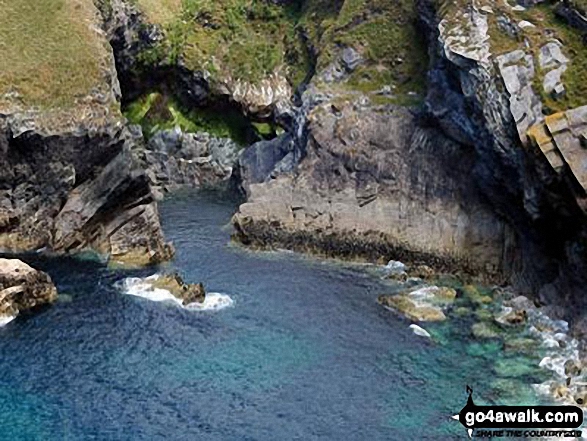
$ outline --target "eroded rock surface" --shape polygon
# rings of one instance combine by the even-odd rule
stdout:
[[[0,248],[12,251],[27,251],[47,248],[63,253],[92,249],[110,256],[118,261],[146,264],[169,259],[172,250],[164,241],[155,204],[146,175],[132,159],[131,150],[132,141],[121,117],[119,103],[120,93],[112,51],[101,28],[99,13],[90,2],[76,6],[74,1],[66,4],[84,15],[79,28],[84,30],[83,38],[87,39],[92,66],[84,66],[84,76],[74,72],[60,84],[64,91],[79,88],[79,93],[67,100],[63,97],[38,97],[34,85],[45,81],[39,76],[27,77],[29,82],[21,86],[20,95],[0,89]],[[48,39],[40,38],[29,43],[41,52]],[[60,65],[58,58],[49,65],[57,71]],[[7,48],[12,42],[0,41]],[[62,52],[56,52],[55,57],[64,56]],[[40,84],[41,89],[52,85]],[[45,51],[55,50],[46,46]]]
[[[294,173],[286,174],[249,186],[250,196],[234,218],[240,240],[257,245],[275,244],[301,250],[312,250],[330,255],[377,258],[392,256],[401,260],[427,262],[446,268],[460,266],[495,274],[505,269],[503,257],[509,253],[507,246],[512,243],[509,230],[481,202],[469,182],[473,162],[468,152],[433,128],[420,126],[417,118],[407,108],[395,107],[376,108],[349,103],[335,108],[330,102],[316,107],[309,117],[309,139],[306,156]]]
[[[134,152],[139,162],[145,169],[152,186],[159,194],[183,187],[201,188],[226,186],[232,175],[242,149],[239,145],[230,139],[215,137],[205,132],[191,133],[184,133],[179,128],[157,132],[148,142],[143,144],[139,126],[133,126],[133,130],[139,133],[139,138]]]
[[[0,259],[0,318],[16,316],[20,312],[32,309],[41,305],[53,302],[57,297],[57,291],[49,275],[41,271],[36,270],[20,260],[14,259]]]

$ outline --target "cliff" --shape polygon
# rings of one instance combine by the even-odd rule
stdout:
[[[323,39],[328,61],[317,63],[318,69],[298,111],[298,130],[290,144],[274,141],[276,156],[255,145],[240,158],[248,199],[234,219],[241,242],[265,245],[273,243],[335,255],[366,255],[370,258],[398,258],[430,263],[439,268],[461,268],[473,275],[508,283],[546,303],[559,305],[559,311],[579,320],[584,305],[585,243],[585,107],[587,96],[583,81],[586,51],[580,25],[568,17],[569,8],[581,17],[581,11],[572,2],[514,5],[485,1],[448,2],[423,0],[416,2],[413,22],[396,16],[371,39],[359,38],[337,45],[335,52],[328,52],[328,40]],[[430,63],[422,71],[414,70],[411,79],[425,74],[423,94],[414,81],[409,91],[402,87],[401,65],[387,60],[377,63],[364,54],[382,54],[380,45],[395,33],[394,26],[413,28],[427,39],[428,56],[422,54],[417,39],[401,40],[408,47],[406,56]],[[351,33],[381,11],[366,1],[352,16],[343,32]],[[385,75],[364,74],[374,67]]]
[[[582,311],[584,305],[587,186],[585,169],[587,137],[587,87],[583,79],[587,65],[585,4],[581,1],[520,1],[514,4],[484,0],[421,0],[251,1],[100,0],[57,0],[40,4],[28,1],[3,7],[0,55],[11,62],[0,73],[0,145],[1,149],[0,244],[14,250],[48,247],[62,252],[91,248],[120,259],[156,262],[171,254],[162,238],[151,186],[159,193],[185,185],[198,187],[235,181],[248,197],[234,218],[238,239],[247,244],[285,247],[351,258],[402,259],[509,284],[543,302],[560,305],[561,313]]]
[[[120,93],[112,51],[101,28],[101,19],[93,3],[81,0],[58,0],[49,2],[23,1],[0,4],[0,56],[4,63],[0,75],[0,248],[10,251],[26,251],[47,248],[57,252],[72,252],[91,249],[110,256],[113,260],[144,264],[167,259],[171,250],[163,241],[156,208],[145,174],[132,162],[130,141],[120,110]]]

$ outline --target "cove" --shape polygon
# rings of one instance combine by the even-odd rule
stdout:
[[[284,252],[257,253],[229,244],[231,229],[229,223],[237,204],[229,198],[215,193],[186,193],[172,197],[160,205],[165,234],[177,248],[176,260],[165,269],[178,269],[188,282],[204,282],[208,290],[229,295],[235,305],[219,311],[193,311],[124,294],[117,286],[128,277],[146,277],[158,270],[113,270],[91,260],[23,256],[25,261],[49,273],[57,285],[62,300],[38,314],[21,317],[0,330],[0,438],[10,440],[345,440],[467,439],[464,429],[450,418],[465,405],[465,385],[473,385],[479,402],[504,402],[506,391],[517,404],[529,404],[535,400],[529,384],[540,381],[540,375],[527,367],[531,362],[505,356],[496,345],[471,341],[468,324],[459,322],[423,326],[433,334],[433,340],[417,336],[409,328],[409,321],[382,308],[376,301],[378,295],[395,289],[359,265],[345,265]]]

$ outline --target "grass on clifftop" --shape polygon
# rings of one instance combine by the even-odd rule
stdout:
[[[266,1],[246,0],[165,0],[159,2],[155,0],[135,0],[151,21],[162,26],[166,33],[166,41],[149,55],[151,61],[159,59],[173,63],[181,56],[189,69],[204,69],[221,77],[232,77],[254,82],[282,67],[293,84],[302,80],[307,68],[306,54],[295,28],[299,13],[299,7],[294,4],[281,6]]]
[[[5,109],[17,100],[23,107],[37,106],[41,108],[66,108],[74,104],[76,99],[88,95],[91,89],[101,83],[101,59],[106,53],[97,33],[89,28],[94,20],[95,9],[91,1],[83,0],[2,0],[0,6],[0,106]]]
[[[311,62],[301,36],[306,35],[319,56],[319,71],[333,61],[342,48],[350,46],[360,52],[366,61],[345,84],[346,89],[368,92],[376,91],[387,85],[394,87],[397,95],[405,95],[409,92],[424,92],[428,62],[425,35],[416,28],[417,16],[414,0],[308,0],[278,5],[266,0],[135,0],[150,20],[162,26],[166,34],[166,43],[145,55],[147,64],[163,60],[172,63],[181,57],[190,69],[207,69],[214,77],[220,78],[229,76],[254,83],[276,70],[283,69],[292,86],[297,86],[310,70]],[[169,20],[170,10],[175,17]]]
[[[543,81],[545,73],[538,69],[534,81],[534,88],[540,95],[543,103],[549,112],[557,112],[587,104],[587,82],[584,75],[587,71],[587,47],[583,42],[583,37],[580,31],[570,26],[562,19],[555,14],[555,2],[546,2],[520,12],[516,12],[503,7],[495,7],[495,14],[489,15],[491,51],[495,55],[502,54],[520,49],[533,54],[536,67],[538,66],[539,52],[541,47],[554,39],[561,41],[563,45],[563,52],[570,60],[567,70],[561,77],[567,93],[564,96],[556,99],[546,94],[543,89]],[[515,37],[507,35],[500,27],[497,22],[497,16],[507,16],[514,25],[522,20],[532,23],[536,26],[518,30],[519,35]],[[587,0],[577,0],[573,3],[587,5]]]

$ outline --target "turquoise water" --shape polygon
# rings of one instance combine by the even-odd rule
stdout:
[[[229,222],[236,203],[214,194],[190,194],[170,199],[160,206],[166,235],[176,244],[177,256],[171,267],[179,270],[189,282],[203,281],[209,290],[231,295],[235,306],[218,311],[196,312],[123,294],[116,283],[127,277],[152,275],[157,269],[135,271],[109,270],[95,261],[25,257],[30,263],[49,272],[63,295],[58,303],[33,316],[21,317],[0,330],[0,440],[406,440],[467,439],[465,430],[449,417],[465,406],[465,385],[473,385],[479,403],[512,399],[523,405],[534,399],[528,385],[538,380],[539,374],[516,365],[530,366],[533,361],[505,355],[499,343],[471,341],[467,319],[426,327],[435,337],[431,340],[414,335],[408,327],[410,322],[378,306],[376,296],[396,289],[361,268],[307,258],[291,253],[254,253],[229,244]]]

